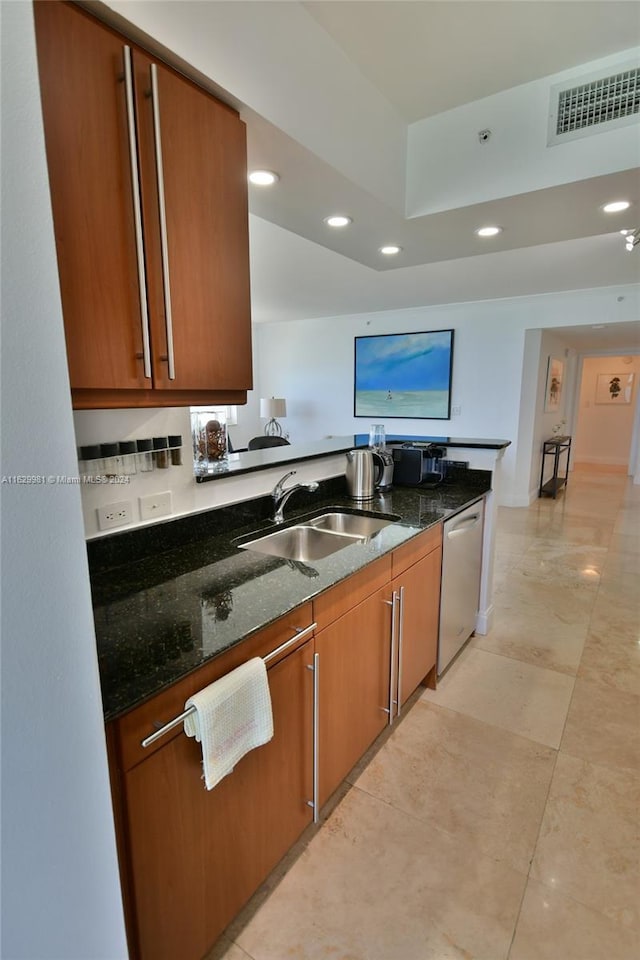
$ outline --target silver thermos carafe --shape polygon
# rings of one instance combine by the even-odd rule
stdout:
[[[367,500],[372,499],[381,478],[384,466],[383,458],[376,452],[365,449],[350,450],[346,455],[347,462],[346,473],[347,495],[351,498],[357,500]]]

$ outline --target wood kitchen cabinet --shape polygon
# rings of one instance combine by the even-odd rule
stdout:
[[[432,671],[434,678],[437,657],[442,551],[442,525],[438,524],[394,552],[392,556],[392,593],[396,600],[396,653],[397,701],[401,707]]]
[[[314,619],[317,623],[316,652],[319,656],[319,801],[322,806],[366,750],[386,726],[389,718],[391,627],[391,613],[388,584],[390,564],[388,557],[382,559],[321,596],[314,603]],[[357,602],[362,595],[369,594],[365,599]]]
[[[402,704],[436,667],[442,538],[442,525],[436,525],[351,575],[107,726],[107,734],[121,872],[131,956],[137,960],[199,960],[312,820],[312,799],[319,810],[397,713]],[[270,743],[247,754],[230,774],[209,792],[201,780],[201,748],[177,727],[145,749],[140,742],[155,729],[181,713],[187,697],[253,656],[265,656],[295,634],[297,643],[267,665],[276,733]]]
[[[46,145],[72,397],[76,408],[150,406],[245,402],[252,380],[245,125],[234,110],[74,5],[56,0],[36,0],[34,7]]]
[[[108,738],[131,956],[143,960],[199,960],[310,822],[313,814],[308,802],[312,798],[313,700],[313,639],[301,639],[300,646],[267,666],[274,721],[274,737],[269,743],[248,753],[212,791],[206,791],[202,778],[201,746],[177,728],[144,751],[139,741],[155,729],[151,717],[162,723],[181,713],[186,697],[253,655],[263,656],[293,635],[301,616],[311,617],[311,604],[267,629],[108,727]]]

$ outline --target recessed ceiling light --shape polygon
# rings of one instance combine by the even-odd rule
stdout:
[[[344,215],[333,215],[325,218],[324,222],[328,225],[332,227],[343,227],[349,225],[353,220],[349,217]]]
[[[628,209],[631,205],[629,201],[622,200],[608,203],[602,207],[603,211],[609,213],[621,212]]]
[[[279,180],[279,176],[274,172],[266,170],[258,170],[250,172],[249,176],[250,182],[256,185],[265,186],[271,185]]]
[[[478,236],[483,237],[491,237],[496,235],[502,232],[503,228],[498,226],[492,226],[487,226],[476,229],[475,232]]]
[[[395,255],[401,252],[402,248],[396,245],[386,245],[380,248],[379,247],[379,252],[385,255]]]

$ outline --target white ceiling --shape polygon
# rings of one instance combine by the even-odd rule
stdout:
[[[252,308],[256,322],[274,322],[401,309],[428,305],[487,300],[614,285],[613,303],[618,295],[633,297],[626,285],[638,278],[638,250],[626,255],[617,235],[613,234],[477,256],[385,272],[375,271],[255,216],[250,217]],[[635,269],[628,267],[633,260]]]
[[[638,5],[628,0],[599,2],[508,0],[451,0],[378,2],[342,0],[338,2],[307,2],[303,6],[331,36],[349,58],[409,123],[460,105],[626,49],[638,42],[639,16]]]
[[[277,169],[282,179],[272,192],[250,189],[254,318],[260,322],[328,316],[434,304],[516,296],[637,282],[639,277],[640,247],[628,255],[617,230],[628,222],[608,222],[600,207],[604,197],[627,196],[640,209],[640,183],[636,158],[630,158],[630,169],[474,204],[465,204],[425,217],[408,218],[328,162],[326,158],[247,109],[250,164]],[[640,4],[624,2],[451,0],[397,0],[314,2],[302,4],[345,56],[407,124],[508,89],[627,49],[640,41]],[[332,210],[349,212],[360,230],[328,231],[322,220]],[[392,238],[403,246],[402,260],[382,260],[377,253],[377,240]],[[473,228],[484,221],[506,225],[503,234],[488,244],[475,236]],[[612,348],[624,338],[618,330]]]
[[[567,345],[579,353],[596,355],[601,354],[626,354],[638,352],[640,348],[640,321],[635,322],[615,323],[604,325],[591,325],[568,327],[554,327],[554,333],[565,341]]]

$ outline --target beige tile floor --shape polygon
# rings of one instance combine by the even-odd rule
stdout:
[[[474,637],[434,690],[420,693],[385,742],[360,764],[324,822],[301,842],[210,953],[210,960],[484,960],[639,960],[640,660],[640,490],[620,474],[574,472],[562,497],[537,501],[528,509],[501,509],[498,523],[494,628],[487,637]]]

